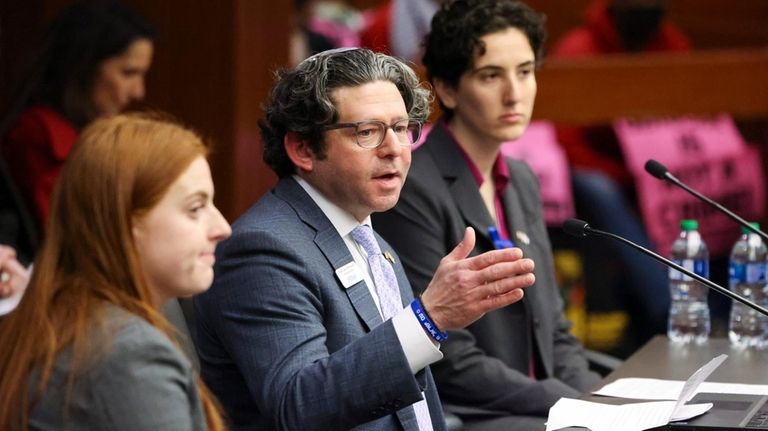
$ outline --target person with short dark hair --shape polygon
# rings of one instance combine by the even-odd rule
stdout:
[[[478,232],[473,254],[514,246],[521,248],[526,256],[534,260],[536,281],[520,302],[490,312],[464,329],[452,330],[442,347],[445,357],[432,365],[439,394],[447,410],[461,417],[465,430],[543,430],[549,408],[561,397],[578,397],[597,383],[600,376],[589,370],[582,346],[570,332],[570,324],[563,314],[563,303],[554,273],[550,244],[544,221],[537,179],[525,162],[507,159],[500,152],[502,144],[520,138],[530,121],[537,89],[536,72],[545,38],[544,18],[521,2],[510,0],[458,0],[445,2],[433,18],[431,30],[426,39],[423,61],[444,113],[421,146],[414,151],[412,168],[398,203],[392,210],[372,216],[378,229],[400,254],[415,295],[423,293],[450,244],[459,240],[468,225]]]
[[[464,327],[490,310],[521,300],[523,288],[533,283],[533,262],[522,257],[519,248],[494,251],[467,259],[465,254],[473,247],[475,234],[468,228],[446,254],[420,298],[414,298],[398,256],[372,229],[370,213],[390,209],[397,201],[410,164],[410,152],[428,112],[429,95],[412,70],[400,60],[364,49],[324,51],[303,61],[294,69],[279,74],[262,126],[265,160],[280,177],[279,183],[235,222],[233,235],[217,252],[216,281],[210,291],[195,298],[202,377],[221,401],[234,428],[273,430],[395,430],[418,431],[445,430],[446,424],[428,365],[441,357],[440,348],[446,330]]]

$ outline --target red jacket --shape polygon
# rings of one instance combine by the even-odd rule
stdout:
[[[50,107],[44,106],[36,106],[25,111],[4,137],[1,144],[2,153],[14,181],[31,212],[36,218],[39,225],[44,227],[48,220],[51,195],[61,169],[77,138],[78,132],[71,123]]]
[[[550,54],[554,57],[585,57],[605,54],[625,52],[608,11],[608,5],[606,0],[593,0],[585,13],[585,21],[583,25],[572,30],[562,37],[554,47]],[[646,52],[682,52],[690,50],[690,43],[687,37],[675,26],[671,22],[664,20],[660,25],[656,36],[649,41],[641,51]]]
[[[390,1],[387,2],[366,12],[367,16],[367,24],[360,32],[360,40],[361,46],[375,51],[390,54],[391,17],[392,9],[392,5]]]

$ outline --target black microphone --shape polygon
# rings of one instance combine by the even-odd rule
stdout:
[[[665,265],[674,269],[692,278],[713,290],[745,305],[768,317],[768,309],[754,303],[731,291],[677,264],[670,260],[627,239],[615,234],[591,228],[588,223],[581,220],[572,218],[565,221],[563,227],[566,233],[578,237],[585,237],[592,234],[617,240],[649,256]]]
[[[755,227],[745,220],[726,208],[716,202],[694,190],[671,174],[665,166],[656,160],[650,159],[645,163],[645,169],[648,173],[657,178],[680,187],[692,195],[712,206],[738,223],[761,237],[763,241],[768,242],[768,235]]]

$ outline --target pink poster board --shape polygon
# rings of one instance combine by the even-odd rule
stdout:
[[[647,230],[658,252],[666,256],[679,232],[679,221],[686,218],[697,219],[703,236],[713,256],[726,256],[741,231],[739,226],[726,216],[682,190],[656,178],[645,172],[644,165],[648,159],[654,159],[665,165],[673,175],[691,187],[748,220],[761,220],[765,209],[764,195],[765,189],[761,158],[757,150],[746,145],[729,116],[722,115],[712,119],[687,118],[638,123],[619,121],[614,125],[628,165],[635,178],[640,207]]]
[[[502,153],[509,158],[523,160],[530,166],[539,179],[545,222],[550,226],[560,226],[566,219],[574,217],[575,213],[571,186],[569,165],[564,151],[558,144],[554,127],[551,123],[543,121],[533,121],[522,136],[515,141],[507,142],[502,145]]]
[[[627,166],[635,174],[644,174],[644,165],[649,158],[665,163],[677,164],[686,160],[717,160],[740,153],[746,145],[731,117],[725,113],[712,118],[685,117],[674,119],[673,118],[647,121],[634,121],[623,119],[616,121],[614,128],[620,142]]]

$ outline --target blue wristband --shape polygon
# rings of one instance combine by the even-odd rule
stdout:
[[[415,298],[411,303],[411,307],[417,319],[433,339],[439,343],[441,343],[447,339],[448,333],[440,331],[431,319],[422,305],[419,298]]]

